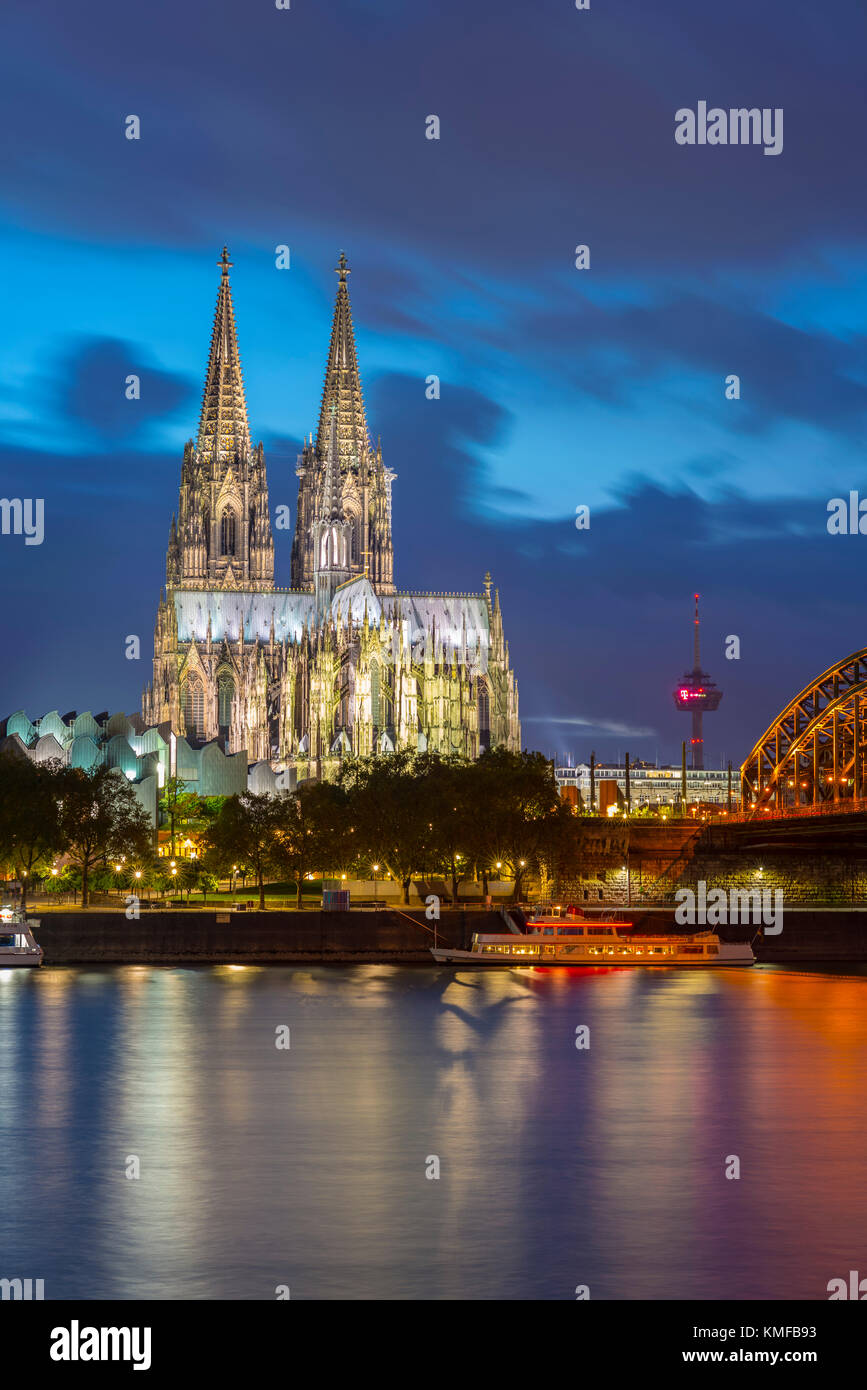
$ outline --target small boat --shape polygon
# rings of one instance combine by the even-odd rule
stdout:
[[[43,949],[37,944],[31,926],[39,926],[39,921],[29,922],[18,907],[5,905],[0,908],[0,968],[18,966],[41,966],[43,958]]]
[[[469,951],[439,946],[430,949],[437,963],[479,966],[556,966],[601,968],[624,967],[675,967],[746,966],[756,963],[750,943],[725,943],[714,931],[704,930],[690,934],[649,934],[633,932],[631,923],[586,919],[579,909],[541,908],[534,912],[523,927],[507,912],[502,914],[510,930],[502,933],[474,933]]]

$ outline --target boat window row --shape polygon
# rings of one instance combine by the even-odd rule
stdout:
[[[714,944],[701,946],[681,945],[642,946],[628,945],[596,945],[584,944],[551,946],[498,944],[486,944],[481,947],[481,952],[509,956],[538,956],[543,958],[574,954],[611,957],[674,956],[685,954],[690,955],[718,955],[718,946]]]
[[[616,928],[606,927],[595,927],[575,926],[563,927],[543,926],[540,933],[544,935],[571,936],[610,936],[616,934]],[[531,922],[530,927],[536,925]]]

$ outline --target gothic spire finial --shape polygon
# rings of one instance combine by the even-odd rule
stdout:
[[[231,264],[226,246],[218,263],[221,268],[221,279],[218,291],[198,436],[197,448],[206,460],[231,460],[236,453],[251,452],[250,435],[229,275]]]
[[[337,413],[341,473],[351,472],[353,455],[360,463],[367,460],[370,449],[349,299],[347,277],[350,271],[342,251],[339,264],[335,269],[339,277],[320,416],[317,444],[320,456],[324,457],[328,444],[332,409]]]

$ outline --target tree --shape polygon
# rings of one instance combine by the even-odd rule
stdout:
[[[203,900],[203,907],[206,902],[206,895],[208,891],[215,891],[218,885],[217,880],[214,874],[203,868],[199,875],[198,883],[202,892]]]
[[[296,880],[296,907],[301,909],[304,877],[314,867],[337,869],[354,860],[356,853],[354,831],[349,824],[349,798],[344,788],[330,783],[310,781],[302,784],[293,795],[281,800],[282,812],[278,833],[279,855]]]
[[[9,752],[0,756],[0,860],[10,868],[22,885],[22,908],[26,907],[26,899],[29,883],[40,870],[50,865],[63,843],[59,814],[59,786],[60,764],[56,762],[36,763],[25,756]]]
[[[424,774],[428,765],[420,755],[408,750],[400,750],[391,756],[345,760],[338,780],[348,793],[351,824],[355,827],[360,855],[383,863],[402,886],[404,903],[408,904],[412,876],[422,868],[431,846],[431,808],[425,794]]]
[[[184,792],[186,784],[184,780],[176,776],[171,776],[165,782],[160,800],[160,811],[164,813],[169,822],[171,856],[175,858],[175,823],[178,813],[179,803]]]
[[[42,891],[47,894],[69,893],[76,886],[77,876],[70,873],[68,867],[64,867],[56,874],[49,872],[43,880]]]
[[[176,775],[167,779],[160,797],[160,810],[169,824],[171,857],[176,858],[176,841],[191,833],[199,833],[208,828],[215,818],[225,798],[220,797],[202,798],[194,791],[186,791],[187,783]]]
[[[208,848],[209,863],[227,873],[231,866],[243,860],[254,874],[259,891],[259,908],[264,911],[265,903],[264,889],[265,873],[276,867],[280,861],[279,833],[284,813],[282,798],[247,792],[227,798],[214,822],[204,834],[204,840]]]
[[[59,822],[64,849],[71,865],[80,871],[83,908],[88,905],[90,876],[96,868],[124,855],[147,859],[150,854],[152,829],[147,814],[138,802],[129,781],[114,768],[102,765],[88,771],[78,768],[62,768],[58,775],[60,802]]]
[[[485,827],[476,846],[476,852],[486,857],[489,863],[498,860],[506,864],[514,879],[513,902],[520,899],[526,873],[539,865],[539,855],[545,843],[549,816],[556,811],[560,801],[552,763],[540,753],[529,752],[515,753],[499,747],[485,752],[474,766],[472,800],[477,809],[477,819],[484,817]]]
[[[181,863],[176,881],[179,890],[186,893],[188,903],[192,891],[199,887],[202,870],[202,865],[198,858],[190,858]]]
[[[472,850],[473,827],[481,809],[472,801],[469,775],[471,763],[456,755],[443,756],[432,753],[418,756],[415,773],[419,777],[429,821],[431,866],[448,875],[451,881],[452,902],[457,905],[460,882],[471,872],[474,856]]]

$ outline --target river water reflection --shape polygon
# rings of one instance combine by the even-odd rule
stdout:
[[[0,971],[0,1277],[44,1278],[46,1298],[273,1298],[278,1285],[289,1285],[292,1298],[569,1298],[585,1283],[594,1298],[826,1298],[827,1280],[867,1266],[867,977],[761,967],[743,971],[459,971],[401,967],[127,967]],[[740,1159],[740,1180],[724,1176],[730,1155]],[[589,1050],[574,1046],[579,1026],[589,1026]],[[138,1181],[124,1176],[132,1155],[142,1164]],[[291,1030],[288,1051],[274,1045],[281,1027]],[[425,1177],[433,1155],[440,1161],[439,1180]]]

